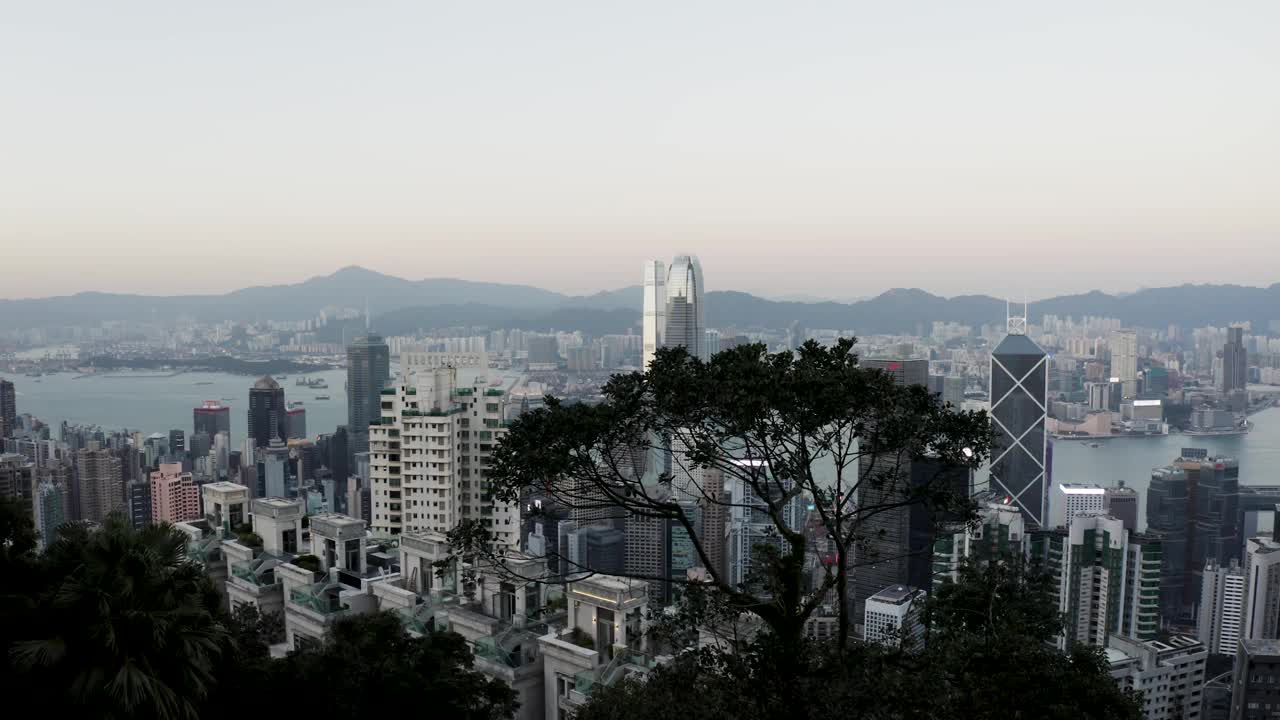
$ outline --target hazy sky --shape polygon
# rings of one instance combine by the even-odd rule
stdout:
[[[640,283],[642,259],[691,252],[701,255],[709,288],[847,298],[910,285],[944,293],[1047,294],[1096,288],[1115,290],[1188,282],[1280,282],[1280,4],[1274,0],[1216,2],[751,2],[353,1],[5,2],[0,22],[0,297],[102,290],[153,293],[225,290],[249,284],[293,282],[352,263],[412,278],[443,276],[525,283],[576,293]]]

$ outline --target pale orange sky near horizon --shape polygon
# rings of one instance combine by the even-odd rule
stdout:
[[[1272,89],[1280,65],[1280,3],[1082,2],[1062,6],[1015,2],[649,3],[628,8],[586,2],[386,3],[364,8],[341,2],[192,4],[53,0],[7,8],[0,39],[0,86],[0,297],[49,296],[92,290],[153,294],[222,292],[250,285],[292,283],[354,264],[406,278],[443,277],[528,284],[577,295],[639,283],[643,259],[699,254],[709,288],[845,299],[911,286],[941,294],[1046,295],[1208,282],[1266,285],[1280,280],[1280,98]]]

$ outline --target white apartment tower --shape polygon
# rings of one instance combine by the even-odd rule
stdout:
[[[651,362],[657,349],[663,347],[663,335],[665,330],[666,306],[666,269],[664,263],[658,260],[652,260],[644,262],[643,301],[643,345],[642,370],[646,370]]]
[[[1108,343],[1111,355],[1111,375],[1122,383],[1122,391],[1125,398],[1135,397],[1137,393],[1137,336],[1135,330],[1114,330],[1109,334]]]
[[[1059,498],[1054,505],[1054,526],[1070,527],[1072,518],[1076,516],[1102,514],[1104,510],[1105,489],[1097,485],[1066,483],[1058,486]]]
[[[1280,637],[1280,560],[1280,543],[1266,537],[1255,537],[1246,542],[1246,587],[1240,640],[1273,639]]]
[[[1198,638],[1212,653],[1234,655],[1238,652],[1245,597],[1246,574],[1243,568],[1233,559],[1228,567],[1221,567],[1212,557],[1207,563],[1202,576],[1202,592],[1198,623]]]
[[[492,452],[505,430],[505,391],[487,386],[479,379],[470,387],[458,387],[456,369],[445,367],[400,375],[393,386],[382,390],[378,424],[370,426],[370,464],[372,531],[396,535],[409,531],[449,532],[464,519],[478,519],[492,535],[495,545],[518,548],[520,529],[518,504],[494,501],[486,478]]]

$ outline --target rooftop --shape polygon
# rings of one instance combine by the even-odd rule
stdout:
[[[1059,486],[1063,494],[1068,495],[1103,495],[1106,490],[1102,487],[1097,485],[1087,484],[1065,483]]]
[[[1025,335],[1007,335],[996,347],[993,354],[998,355],[1017,355],[1042,356],[1046,355],[1045,351]]]
[[[922,591],[912,587],[903,585],[888,586],[875,594],[868,599],[891,604],[899,605],[914,600]]]
[[[1247,655],[1254,656],[1264,655],[1271,656],[1280,656],[1280,639],[1247,639],[1242,641]]]
[[[245,491],[249,490],[246,486],[226,481],[219,481],[212,483],[208,483],[202,486],[204,490],[213,490],[219,492],[230,492]]]
[[[265,375],[255,382],[252,389],[278,389],[281,387],[276,380],[269,375]]]

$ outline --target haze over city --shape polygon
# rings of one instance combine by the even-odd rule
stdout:
[[[648,5],[632,11],[583,3],[390,3],[373,9],[332,2],[274,4],[26,3],[7,9],[0,33],[0,62],[19,70],[0,77],[4,167],[0,171],[0,241],[6,259],[0,297],[37,297],[95,290],[154,294],[225,291],[248,285],[294,282],[353,263],[408,278],[445,277],[528,284],[579,294],[637,284],[639,259],[694,252],[715,269],[708,288],[841,299],[870,296],[892,287],[1038,297],[1097,288],[1113,292],[1192,281],[1270,285],[1280,269],[1280,95],[1269,91],[1280,63],[1275,3],[1083,3],[1051,8],[1018,3],[822,3],[797,7],[735,2]]]

